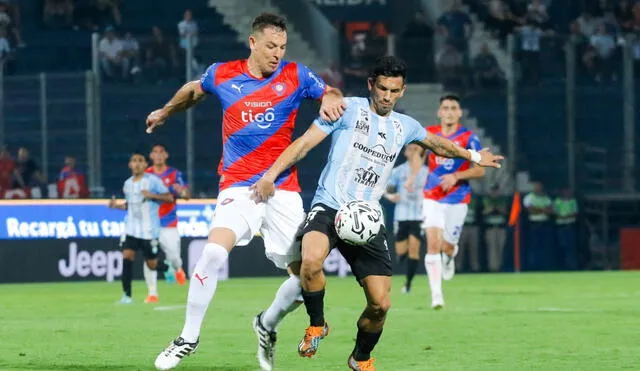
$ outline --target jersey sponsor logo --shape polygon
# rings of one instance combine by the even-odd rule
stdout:
[[[375,187],[378,182],[380,178],[380,175],[374,171],[373,167],[369,167],[368,169],[360,168],[356,169],[355,173],[356,173],[354,180],[357,183],[371,188]]]
[[[272,102],[247,102],[249,101],[243,103],[247,107],[255,108],[259,108],[272,107]]]
[[[319,88],[323,90],[325,89],[325,85],[313,72],[309,72],[308,75],[316,84]]]
[[[238,84],[233,84],[232,83],[231,88],[235,89],[238,93],[238,94],[242,94],[241,90],[244,85],[245,84],[236,85]]]
[[[252,110],[244,111],[241,112],[241,119],[244,123],[248,123],[255,122],[257,126],[261,129],[268,129],[272,125],[275,120],[275,110],[272,108],[268,108],[263,112],[254,114]]]
[[[353,147],[376,159],[381,159],[388,163],[395,161],[397,155],[395,153],[391,154],[387,153],[386,148],[382,144],[378,144],[371,148],[364,145],[358,142],[354,142]]]
[[[366,109],[360,108],[360,112],[359,117],[356,122],[355,129],[355,131],[368,136],[370,127],[369,124],[369,114]]]
[[[455,160],[453,159],[440,156],[436,156],[436,157],[435,161],[438,166],[442,166],[444,169],[448,170],[452,170],[455,163]]]

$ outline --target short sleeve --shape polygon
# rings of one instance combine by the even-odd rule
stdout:
[[[169,193],[169,189],[165,186],[160,178],[156,176],[151,176],[150,187],[150,191],[153,193],[158,194],[162,194]]]
[[[217,67],[217,63],[213,63],[215,64],[210,65],[205,72],[201,77],[200,81],[201,87],[203,91],[209,94],[214,94],[216,90],[215,81],[215,75]]]
[[[320,117],[316,118],[313,123],[313,125],[314,125],[327,134],[331,134],[334,131],[338,129],[342,126],[344,121],[343,119],[344,115],[337,120],[338,121],[330,122],[325,120]]]
[[[323,79],[316,74],[310,69],[306,66],[302,64],[297,64],[298,70],[299,85],[302,90],[302,94],[303,98],[310,99],[320,99],[326,91],[327,86]]]
[[[405,145],[410,143],[415,142],[423,141],[427,136],[427,132],[426,128],[422,126],[419,122],[415,120],[410,118],[408,122],[408,131],[407,136],[405,140]]]
[[[477,135],[476,134],[472,134],[469,138],[469,140],[467,144],[467,149],[471,149],[476,151],[480,151],[482,149],[480,141]]]

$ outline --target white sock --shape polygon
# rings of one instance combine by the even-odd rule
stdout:
[[[143,270],[144,278],[146,282],[148,290],[148,295],[156,296],[158,295],[157,286],[157,270],[153,270],[149,268],[146,262],[143,262]]]
[[[177,271],[177,270],[182,269],[182,266],[183,262],[180,255],[180,251],[176,251],[164,251],[167,256],[167,260],[173,269]]]
[[[213,297],[217,287],[218,271],[228,258],[228,251],[223,247],[217,244],[211,243],[207,243],[204,248],[202,254],[195,267],[189,283],[189,288],[185,322],[181,337],[187,342],[193,343],[198,339],[202,323],[208,307]]]
[[[303,301],[301,296],[302,290],[299,277],[292,275],[287,280],[283,282],[276,293],[274,300],[269,308],[264,311],[261,317],[261,324],[269,331],[275,332],[279,323],[289,313],[298,308]]]
[[[425,267],[427,272],[432,298],[436,296],[442,296],[442,259],[440,254],[426,254],[425,259]]]

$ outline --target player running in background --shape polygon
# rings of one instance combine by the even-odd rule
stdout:
[[[156,368],[164,370],[176,367],[183,357],[194,352],[198,346],[201,326],[208,307],[216,290],[218,270],[225,262],[235,245],[247,245],[258,231],[263,235],[266,255],[277,267],[290,270],[290,277],[280,286],[270,307],[255,317],[253,326],[258,338],[258,360],[262,370],[271,370],[273,366],[277,327],[285,315],[301,305],[299,271],[300,251],[294,243],[297,230],[305,216],[295,167],[289,168],[276,179],[277,193],[268,203],[256,203],[249,188],[259,179],[291,142],[298,107],[304,99],[321,100],[320,115],[327,120],[338,120],[345,108],[339,91],[328,86],[306,66],[283,60],[287,43],[287,25],[283,18],[274,14],[264,13],[254,19],[249,40],[251,52],[248,59],[210,65],[201,80],[186,83],[164,107],[151,113],[147,119],[148,133],[175,113],[190,108],[210,93],[221,100],[223,108],[223,154],[219,165],[220,191],[207,244],[195,267],[190,280],[185,323],[182,332],[155,360]]]
[[[149,291],[149,296],[157,296],[157,242],[160,232],[160,219],[158,213],[160,202],[173,202],[173,196],[158,177],[144,172],[147,165],[145,157],[140,153],[135,153],[130,156],[129,167],[133,175],[124,182],[123,191],[125,198],[125,202],[121,203],[112,198],[107,206],[111,208],[126,210],[125,223],[125,237],[121,244],[123,255],[122,285],[124,294],[120,301],[123,305],[132,303],[132,295],[131,288],[133,264],[135,257],[136,251],[141,251],[149,270],[145,272],[145,278]]]
[[[168,166],[166,162],[169,155],[164,145],[157,144],[152,147],[150,155],[153,165],[147,168],[145,172],[153,174],[161,178],[165,186],[168,187],[175,199],[171,202],[167,202],[160,205],[159,212],[161,227],[159,239],[160,246],[167,258],[170,270],[164,274],[170,279],[175,276],[175,280],[181,285],[185,284],[186,280],[181,254],[181,244],[179,232],[177,227],[178,221],[176,199],[181,198],[188,200],[191,196],[188,186],[184,180],[182,172],[172,167]],[[149,298],[152,302],[154,298]],[[144,269],[148,269],[146,265]]]
[[[396,255],[402,264],[406,259],[406,281],[402,289],[403,294],[410,292],[412,283],[419,261],[420,246],[423,235],[421,226],[423,218],[422,208],[423,198],[422,194],[429,169],[424,165],[426,150],[417,144],[408,144],[403,152],[408,161],[394,168],[391,174],[387,192],[383,197],[396,204],[394,214],[394,227]],[[411,162],[418,162],[420,168],[416,176],[412,176]]]
[[[347,108],[342,118],[332,123],[319,117],[304,134],[288,147],[254,187],[256,200],[264,201],[277,194],[275,190],[278,178],[331,133],[332,145],[327,164],[322,172],[307,220],[301,231],[302,255],[301,273],[304,303],[310,318],[310,325],[298,347],[299,355],[311,358],[317,351],[320,342],[329,332],[324,316],[324,291],[326,280],[322,269],[324,261],[332,248],[337,247],[350,265],[357,280],[364,289],[367,305],[357,323],[358,328],[355,347],[348,359],[348,365],[352,370],[363,371],[375,370],[370,354],[380,338],[390,302],[391,276],[392,272],[391,261],[386,242],[386,232],[384,226],[372,242],[363,246],[350,245],[339,239],[335,230],[334,220],[336,212],[344,203],[355,200],[379,201],[385,190],[396,159],[403,146],[415,141],[443,156],[458,157],[479,162],[485,166],[497,166],[501,156],[495,156],[487,151],[478,152],[466,150],[445,139],[429,133],[413,118],[393,111],[396,102],[404,94],[406,70],[404,62],[394,57],[383,57],[377,61],[369,75],[368,84],[370,98],[346,98]]]
[[[439,309],[444,306],[444,298],[442,290],[442,279],[451,280],[455,273],[455,264],[454,259],[458,250],[458,243],[471,198],[471,188],[467,180],[484,177],[485,169],[467,160],[445,158],[433,152],[428,156],[429,173],[424,190],[424,226],[426,230],[427,248],[427,254],[425,258],[425,265],[430,286],[432,301],[432,308]],[[448,94],[441,97],[438,113],[440,124],[428,127],[428,131],[435,136],[446,138],[462,148],[473,150],[478,150],[482,147],[476,134],[459,123],[463,113],[460,104],[460,98],[456,95]]]

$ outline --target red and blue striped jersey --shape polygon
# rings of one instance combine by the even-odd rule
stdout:
[[[214,94],[220,99],[223,108],[222,133],[223,149],[222,156],[218,169],[220,176],[220,191],[229,187],[249,186],[255,183],[268,170],[283,151],[291,144],[298,107],[303,99],[320,99],[327,87],[323,80],[307,67],[298,63],[282,61],[276,71],[269,77],[259,78],[252,76],[247,67],[247,60],[238,60],[224,63],[216,63],[210,66],[201,78],[201,87],[206,93]],[[281,174],[275,181],[277,189],[300,192],[296,168],[292,167]]]
[[[146,172],[158,176],[169,190],[174,196],[174,202],[165,202],[160,205],[159,209],[160,225],[163,228],[170,227],[177,227],[178,222],[177,211],[177,206],[176,201],[179,197],[179,193],[172,186],[176,184],[183,187],[188,186],[184,180],[182,172],[169,166],[164,172],[159,173],[154,171],[153,166],[146,168]]]
[[[427,179],[424,190],[424,194],[425,198],[448,204],[470,203],[471,199],[471,188],[467,180],[458,181],[456,185],[445,193],[440,185],[441,181],[440,177],[446,174],[450,174],[466,170],[471,167],[471,162],[467,160],[447,158],[439,156],[431,152],[428,158],[429,173]],[[444,137],[452,141],[456,144],[464,148],[478,151],[482,148],[478,137],[470,130],[458,124],[456,131],[451,136],[446,136],[442,134],[442,127],[437,125],[427,127],[428,132],[433,135]]]

